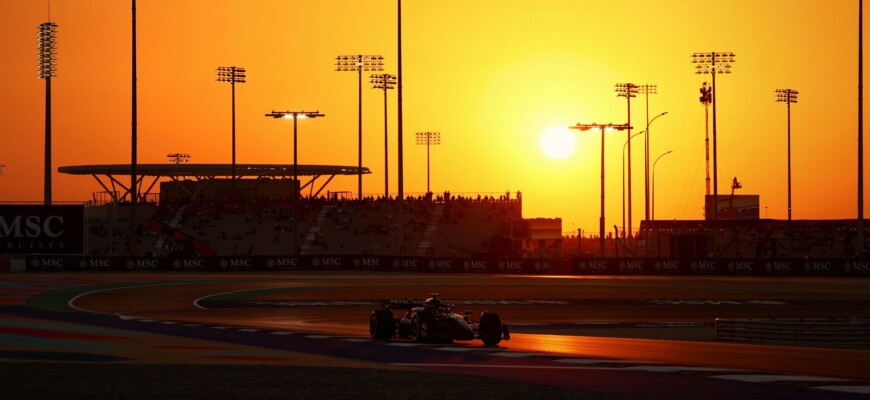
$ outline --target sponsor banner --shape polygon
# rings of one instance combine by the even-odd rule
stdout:
[[[551,274],[551,269],[556,263],[560,266],[564,266],[565,261],[557,259],[503,259],[490,261],[490,264],[495,266],[495,268],[490,268],[490,273],[521,274]]]
[[[388,269],[390,264],[388,259],[386,257],[372,256],[358,256],[353,258],[352,263],[352,267],[354,270],[375,271],[383,271]]]
[[[584,275],[617,274],[618,272],[617,265],[618,259],[584,258],[573,258],[571,261],[571,271],[573,274]]]
[[[0,205],[0,254],[82,254],[84,250],[84,206],[80,205],[47,206],[37,205]]]
[[[393,271],[412,272],[424,272],[425,259],[417,257],[397,257],[390,260],[389,270]]]
[[[308,264],[304,264],[300,257],[286,256],[277,256],[273,257],[255,257],[258,261],[258,265],[262,265],[262,270],[271,271],[294,271],[304,269],[302,268]]]
[[[845,274],[851,276],[870,276],[870,261],[866,260],[846,260],[842,267]]]

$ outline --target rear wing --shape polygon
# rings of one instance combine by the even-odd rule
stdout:
[[[425,304],[424,300],[410,299],[383,299],[382,302],[384,308],[391,309],[398,309],[409,310],[415,307],[423,307]]]

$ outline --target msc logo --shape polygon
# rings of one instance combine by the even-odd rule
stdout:
[[[851,263],[847,262],[844,267],[844,271],[858,274],[865,274],[870,272],[870,262],[865,262],[852,262]]]
[[[382,261],[378,258],[363,258],[361,259],[357,258],[359,259],[354,259],[354,265],[357,267],[380,267],[380,261]]]
[[[596,273],[607,272],[608,268],[608,261],[581,261],[578,265],[579,271],[584,272]]]
[[[809,261],[804,264],[804,268],[805,272],[810,273],[825,273],[832,272],[833,268],[832,266],[832,262],[828,261],[815,261],[809,262]]]
[[[472,271],[478,271],[487,272],[488,268],[487,261],[481,261],[467,261],[463,263],[463,268],[467,271],[471,270]]]
[[[156,269],[160,266],[158,260],[154,259],[145,259],[133,260],[131,259],[126,261],[125,266],[128,270],[151,270]]]
[[[452,271],[453,267],[451,260],[433,260],[429,262],[429,269],[431,270],[448,271]]]
[[[204,260],[198,259],[185,259],[181,260],[177,260],[173,261],[173,268],[177,270],[182,269],[204,269],[205,265]]]
[[[667,261],[661,261],[655,263],[655,268],[657,271],[670,272],[679,272],[680,268],[680,262],[675,260],[671,260]]]
[[[32,259],[30,263],[32,268],[37,269],[64,269],[64,260],[61,258],[41,258],[37,259]]]
[[[267,260],[266,264],[268,268],[273,268],[277,267],[284,268],[289,268],[287,267],[293,268],[298,267],[299,263],[297,258],[280,258],[276,259],[271,259]]]
[[[505,271],[512,272],[522,272],[523,268],[523,261],[501,261],[498,266],[499,270],[503,272]]]
[[[247,258],[240,259],[223,259],[219,262],[219,266],[223,269],[230,268],[248,268],[252,267],[253,261]]]
[[[315,258],[312,260],[312,264],[314,267],[335,268],[341,267],[341,259],[336,257],[322,257],[320,258]]]
[[[624,261],[619,263],[618,267],[621,272],[639,272],[643,271],[644,265],[643,261]]]
[[[541,272],[548,272],[550,269],[550,263],[547,261],[543,261],[539,262],[535,262],[535,263],[534,267],[536,271]]]
[[[691,264],[690,268],[694,271],[699,272],[714,272],[716,269],[716,261],[696,261]]]
[[[766,271],[771,272],[791,272],[792,270],[791,261],[775,261],[766,263],[765,267]]]
[[[111,269],[111,261],[108,259],[81,259],[79,262],[80,269]]]
[[[18,215],[9,222],[5,216],[0,216],[0,237],[9,238],[34,238],[44,236],[55,238],[62,236],[64,232],[63,228],[64,218],[56,215],[43,218],[44,217],[36,215],[24,216]]]
[[[728,269],[730,272],[743,273],[750,273],[754,272],[754,262],[750,261],[737,261],[728,264]]]

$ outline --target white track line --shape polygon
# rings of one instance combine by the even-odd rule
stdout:
[[[418,367],[437,367],[460,368],[482,368],[505,369],[542,369],[565,370],[611,370],[614,368],[593,367],[571,366],[542,366],[520,365],[491,365],[469,364],[436,364],[414,363],[392,363],[392,365]]]
[[[842,392],[850,393],[865,394],[870,394],[870,386],[847,386],[821,386],[811,387],[814,389]]]
[[[627,370],[635,370],[655,372],[724,372],[728,371],[737,372],[743,372],[746,370],[738,369],[710,367],[702,367],[680,366],[648,366],[644,365],[642,366],[634,366],[623,368]]]
[[[849,380],[839,378],[816,376],[790,375],[714,375],[713,378],[739,381],[744,382],[752,382],[756,383],[763,382],[843,382]]]
[[[586,359],[584,358],[580,359],[567,358],[563,359],[558,359],[553,361],[567,363],[584,365],[605,364],[658,364],[658,362],[649,361],[627,360],[605,359]]]
[[[80,294],[74,297],[67,302],[68,307],[69,307],[82,312],[110,315],[118,315],[123,313],[107,313],[84,309],[76,306],[74,304],[79,298],[97,293],[118,290],[149,287],[162,286],[184,285],[197,284],[202,284],[203,282],[164,282],[160,283],[140,285],[135,285],[111,288],[101,289],[96,290]]]

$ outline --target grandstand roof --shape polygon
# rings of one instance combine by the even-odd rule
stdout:
[[[189,194],[193,198],[209,183],[220,177],[229,177],[233,175],[232,164],[164,164],[137,164],[137,182],[144,184],[137,192],[137,197],[144,201],[160,179],[168,178],[173,181],[189,179],[200,182],[197,190]],[[111,164],[107,165],[95,165],[63,166],[58,168],[58,172],[73,175],[91,175],[111,198],[113,202],[125,201],[132,190],[117,177],[132,176],[132,168],[131,164]],[[310,186],[311,195],[317,196],[331,181],[337,175],[346,175],[371,174],[370,170],[366,167],[322,165],[306,165],[298,164],[297,175],[301,177],[310,177],[308,182],[300,186],[300,190]],[[292,164],[236,164],[236,177],[241,178],[245,177],[291,179],[294,175]],[[321,177],[325,176],[326,180],[314,194],[315,183]],[[152,179],[150,184],[144,183],[146,177]]]
[[[167,177],[186,177],[205,178],[232,175],[232,164],[137,164],[137,175],[142,176]],[[236,164],[236,175],[240,177],[288,177],[293,175],[293,164]],[[131,175],[132,168],[130,164],[110,164],[108,165],[93,165],[63,166],[58,168],[58,172],[73,175]],[[357,175],[360,170],[355,166],[313,165],[298,164],[297,167],[299,176],[338,175]],[[362,167],[362,174],[369,174],[372,172],[366,167]]]

